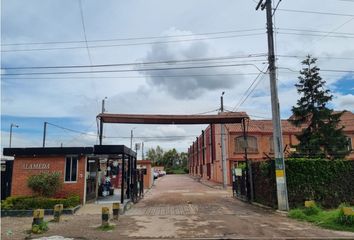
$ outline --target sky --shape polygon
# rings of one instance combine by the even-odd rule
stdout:
[[[8,147],[11,123],[19,126],[13,128],[12,147],[42,147],[43,125],[47,121],[46,146],[91,146],[97,143],[97,114],[101,112],[101,103],[105,98],[105,109],[107,113],[156,114],[193,114],[209,112],[216,115],[220,104],[220,95],[224,91],[224,102],[226,111],[245,111],[254,119],[271,119],[269,76],[263,73],[267,67],[267,43],[265,11],[255,11],[257,0],[181,0],[177,1],[155,0],[108,1],[82,0],[1,0],[1,147]],[[299,97],[295,87],[303,59],[309,54],[316,58],[320,73],[334,97],[330,105],[333,109],[354,111],[354,0],[282,0],[273,16],[277,60],[278,86],[281,115],[284,119],[291,115],[291,108]],[[206,126],[106,124],[104,130],[103,144],[122,144],[130,146],[130,134],[133,129],[133,143],[144,142],[145,150],[159,145],[166,149],[175,148],[179,151],[185,151]]]

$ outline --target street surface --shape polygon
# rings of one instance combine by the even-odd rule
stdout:
[[[231,197],[231,192],[223,190],[212,188],[194,180],[187,175],[169,175],[158,179],[153,189],[149,191],[141,201],[120,217],[118,222],[112,222],[117,225],[113,231],[103,232],[96,229],[101,223],[99,212],[101,205],[88,204],[74,216],[64,216],[64,221],[56,224],[52,223],[49,224],[50,229],[44,236],[60,236],[77,239],[164,239],[168,238],[185,239],[313,239],[354,239],[354,233],[325,230],[306,223],[299,222],[280,215],[271,210],[267,210],[244,203]],[[23,239],[26,235],[23,231],[30,228],[31,218],[2,218],[2,228],[1,233],[2,239]],[[8,234],[10,229],[13,234]],[[31,236],[37,238],[43,236]]]

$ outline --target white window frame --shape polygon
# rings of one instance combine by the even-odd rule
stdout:
[[[78,177],[79,161],[79,156],[75,155],[68,155],[66,156],[65,156],[64,173],[64,183],[77,183]],[[70,158],[71,158],[71,167],[70,165],[71,172],[72,174],[72,158],[75,157],[76,157],[77,161],[76,174],[76,180],[74,181],[66,181],[66,167],[67,159]],[[71,180],[71,175],[70,178]]]

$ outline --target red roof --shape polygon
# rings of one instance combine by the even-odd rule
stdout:
[[[273,129],[272,124],[272,120],[249,120],[248,129],[247,129],[249,133],[272,133]],[[345,111],[342,116],[341,119],[340,125],[345,127],[344,130],[346,132],[354,132],[354,115],[353,113],[349,111]],[[281,120],[282,128],[283,133],[297,133],[301,132],[301,127],[296,127],[293,125],[287,120]],[[242,128],[241,124],[226,124],[226,126],[229,132],[239,133],[242,132]]]

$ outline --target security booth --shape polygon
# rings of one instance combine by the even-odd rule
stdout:
[[[138,189],[139,179],[137,175],[137,168],[136,153],[129,148],[123,145],[96,145],[93,147],[62,147],[18,148],[4,148],[3,153],[4,156],[10,156],[14,158],[13,163],[11,196],[32,196],[33,192],[27,185],[28,178],[32,175],[37,175],[44,172],[50,173],[55,172],[59,173],[63,183],[61,189],[56,193],[55,197],[60,198],[67,197],[73,194],[79,195],[82,205],[88,201],[98,201],[104,199],[111,201],[124,203],[127,199],[133,199],[138,193]]]
[[[138,182],[137,173],[137,165],[136,152],[123,145],[94,145],[94,156],[100,161],[97,162],[97,185],[96,198],[111,196],[107,198],[108,200],[115,201],[119,199],[121,203],[128,199],[134,199],[137,193]]]

